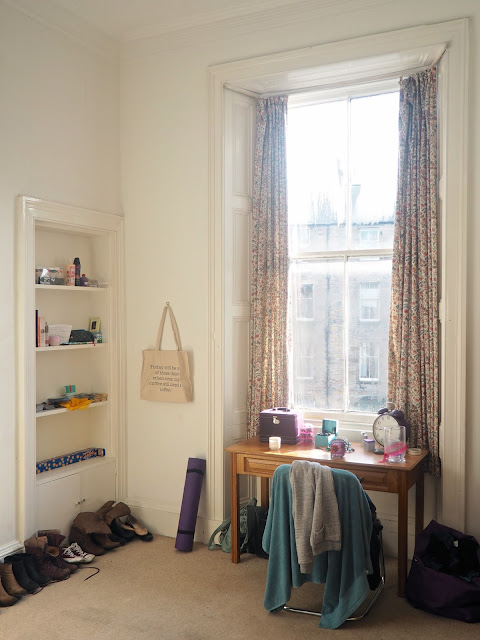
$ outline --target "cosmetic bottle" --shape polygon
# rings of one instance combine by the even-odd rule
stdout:
[[[81,286],[80,277],[81,279],[81,267],[80,260],[77,256],[74,260],[75,270],[75,286]]]

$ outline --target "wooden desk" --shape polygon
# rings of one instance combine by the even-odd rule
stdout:
[[[398,494],[398,595],[404,596],[407,576],[408,530],[408,491],[415,483],[416,487],[415,529],[416,535],[423,530],[424,501],[424,477],[423,462],[428,453],[425,449],[417,456],[407,455],[405,464],[380,463],[381,456],[369,452],[365,452],[361,443],[352,443],[356,451],[346,454],[345,458],[330,459],[330,452],[303,445],[283,445],[279,451],[271,451],[267,443],[260,443],[258,436],[235,444],[225,449],[231,456],[231,510],[232,532],[232,562],[236,563],[240,562],[239,541],[239,491],[238,475],[251,475],[261,478],[261,505],[268,509],[269,495],[269,480],[278,466],[302,459],[319,462],[333,468],[345,469],[355,474],[366,491],[378,491]]]

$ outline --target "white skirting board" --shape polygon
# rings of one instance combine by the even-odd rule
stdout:
[[[180,511],[173,512],[164,508],[157,508],[153,506],[142,504],[133,500],[129,501],[126,498],[125,502],[130,508],[132,513],[151,533],[176,538],[180,515]],[[215,521],[208,521],[205,516],[198,514],[195,529],[195,542],[207,543],[211,534],[220,523],[215,523]]]
[[[17,552],[23,550],[23,542],[17,541],[18,540],[13,540],[1,546],[0,547],[0,557],[2,561],[7,556]]]

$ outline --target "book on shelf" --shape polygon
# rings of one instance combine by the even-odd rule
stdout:
[[[41,316],[38,316],[37,325],[37,347],[46,347],[48,344],[48,337],[49,333],[48,324],[45,318]]]

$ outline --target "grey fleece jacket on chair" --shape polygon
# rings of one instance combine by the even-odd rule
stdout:
[[[337,499],[334,486],[332,472],[330,468],[315,462],[300,460],[292,462],[290,472],[290,480],[292,491],[292,512],[295,530],[295,537],[298,559],[301,573],[309,574],[312,570],[314,557],[326,551],[341,549],[341,527]]]

